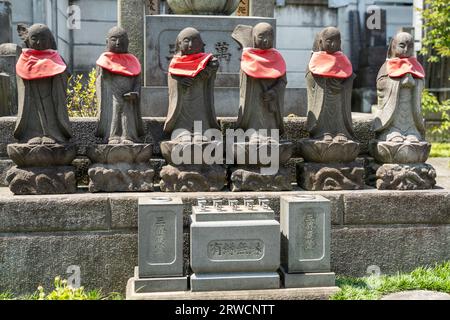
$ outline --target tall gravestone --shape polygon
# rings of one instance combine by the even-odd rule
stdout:
[[[10,1],[6,0],[0,0],[0,44],[5,43],[11,43],[12,41],[12,32],[11,5]]]

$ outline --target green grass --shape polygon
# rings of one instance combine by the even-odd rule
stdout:
[[[432,145],[430,156],[431,157],[450,157],[450,143],[438,143],[433,142]]]
[[[361,278],[338,277],[337,284],[342,290],[329,298],[332,300],[377,300],[387,294],[404,291],[413,290],[426,290],[450,293],[450,261],[442,264],[438,264],[433,267],[421,267],[416,269],[410,273],[402,273],[392,276],[369,277]]]

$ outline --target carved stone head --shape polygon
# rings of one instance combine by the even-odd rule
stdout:
[[[263,23],[265,22],[261,23],[258,23],[253,29],[253,44],[254,48],[263,49],[265,50],[273,48],[274,40],[274,32],[273,27],[268,23]]]
[[[392,58],[396,57],[401,58],[406,58],[410,57],[414,55],[414,40],[411,34],[404,32],[399,32],[393,39],[390,46],[388,54],[388,58]]]
[[[332,54],[336,52],[341,51],[341,35],[339,29],[338,29],[334,27],[327,27],[320,32],[318,39],[318,47],[319,51],[325,51],[330,54]]]
[[[107,45],[107,49],[109,52],[118,53],[126,53],[128,52],[129,40],[127,32],[122,28],[117,26],[110,29],[107,35],[106,43]]]
[[[182,30],[177,37],[176,44],[176,53],[183,55],[187,55],[199,53],[204,52],[205,45],[202,39],[199,31],[194,28],[189,27]]]
[[[55,49],[55,41],[52,33],[46,25],[42,24],[33,24],[27,31],[27,43],[30,49],[41,50]]]

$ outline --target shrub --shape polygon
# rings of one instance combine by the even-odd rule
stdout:
[[[97,73],[95,68],[89,73],[87,82],[84,83],[83,74],[74,75],[69,78],[67,93],[67,105],[70,118],[71,117],[96,117],[98,108],[98,103],[96,93],[96,81]]]

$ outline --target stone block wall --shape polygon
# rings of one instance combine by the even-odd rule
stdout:
[[[80,267],[82,284],[88,289],[101,288],[105,293],[115,291],[123,293],[128,279],[133,276],[134,267],[137,263],[137,210],[139,197],[181,196],[185,205],[184,214],[184,270],[189,275],[189,215],[198,195],[194,193],[94,194],[81,193],[70,195],[40,196],[11,196],[5,188],[0,189],[0,292],[8,291],[21,294],[34,292],[39,284],[49,289],[56,275],[68,278],[67,268],[74,265]],[[369,265],[377,265],[383,274],[392,274],[398,271],[410,271],[419,266],[450,260],[450,194],[448,190],[410,191],[388,191],[364,190],[360,191],[316,192],[332,201],[331,263],[333,271],[339,275],[364,276]],[[236,198],[265,196],[270,199],[270,204],[279,220],[279,196],[301,192],[301,191],[287,192],[242,193],[220,192],[202,194],[211,202],[213,198]]]

